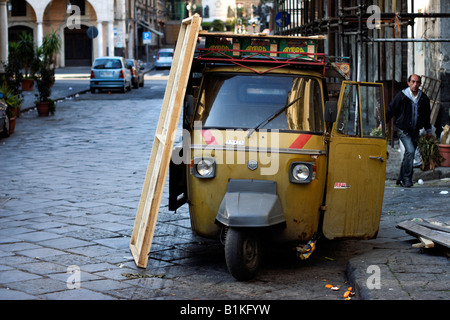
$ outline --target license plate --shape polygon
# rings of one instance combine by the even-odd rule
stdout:
[[[101,71],[101,76],[104,77],[111,77],[113,76],[113,72],[111,71],[103,71],[102,73]]]

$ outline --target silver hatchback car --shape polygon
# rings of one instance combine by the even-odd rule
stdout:
[[[112,56],[114,57],[102,57],[96,58],[91,69],[90,86],[91,93],[95,93],[96,89],[102,90],[103,89],[120,89],[124,94],[128,88],[131,92],[132,78],[130,70],[124,58],[122,57]]]
[[[157,55],[153,58],[156,58],[155,67],[156,69],[161,68],[167,67],[170,68],[172,64],[174,51],[172,48],[165,48],[167,49],[162,49],[158,50]]]

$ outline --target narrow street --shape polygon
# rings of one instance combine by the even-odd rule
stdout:
[[[307,261],[299,261],[291,248],[268,247],[261,270],[254,281],[238,282],[227,272],[222,243],[196,237],[191,233],[189,215],[186,204],[175,213],[167,210],[167,183],[153,241],[148,268],[144,270],[136,267],[129,249],[129,243],[164,93],[168,70],[153,71],[146,76],[145,86],[126,93],[85,93],[76,98],[58,103],[55,115],[46,118],[38,117],[35,109],[25,113],[17,120],[16,131],[10,138],[0,140],[0,299],[119,299],[136,300],[140,299],[259,300],[343,300],[342,295],[347,287],[354,285],[347,276],[347,265],[350,260],[374,249],[405,250],[414,253],[410,248],[409,236],[394,227],[406,215],[408,219],[429,212],[421,203],[430,202],[441,208],[448,208],[448,196],[444,198],[439,195],[440,186],[403,190],[390,186],[386,190],[381,229],[377,240],[363,241],[324,241]],[[401,203],[402,192],[412,194],[407,206]],[[78,281],[73,282],[71,270],[75,267],[80,271]],[[439,265],[448,272],[446,259],[438,255]],[[328,283],[343,289],[336,292],[324,287]],[[448,292],[444,290],[434,296],[449,299]],[[443,212],[436,209],[431,216],[439,216]]]

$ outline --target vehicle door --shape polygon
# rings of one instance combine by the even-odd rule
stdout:
[[[378,231],[384,192],[386,161],[386,141],[383,84],[343,81],[338,104],[338,110],[337,119],[332,128],[329,144],[329,159],[328,178],[326,190],[326,204],[323,223],[323,232],[327,239],[348,238],[368,239],[376,237]]]

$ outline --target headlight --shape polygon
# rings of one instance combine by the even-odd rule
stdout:
[[[314,163],[313,163],[294,162],[290,164],[289,171],[289,178],[290,182],[295,183],[301,184],[302,183],[308,183],[312,181],[315,177],[315,169],[314,171],[315,166]]]
[[[214,158],[194,158],[193,160],[192,171],[191,171],[194,176],[200,178],[213,178],[215,175],[215,162]]]

